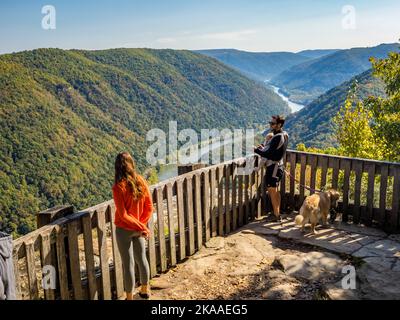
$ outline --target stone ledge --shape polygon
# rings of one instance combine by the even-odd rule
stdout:
[[[257,228],[263,228],[268,229],[274,232],[278,238],[289,239],[297,243],[310,245],[324,249],[337,254],[345,254],[357,258],[361,258],[362,263],[356,268],[358,281],[357,290],[346,290],[342,289],[340,283],[332,284],[325,288],[325,292],[330,299],[400,299],[400,235],[388,235],[384,232],[376,229],[335,222],[330,228],[318,228],[316,235],[302,233],[299,227],[295,225],[291,216],[281,224],[277,223],[261,221]]]

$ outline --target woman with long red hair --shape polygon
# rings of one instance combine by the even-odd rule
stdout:
[[[116,211],[115,215],[116,235],[117,244],[122,258],[124,284],[127,300],[132,300],[135,287],[135,260],[138,265],[141,287],[138,294],[143,298],[149,298],[150,294],[149,277],[149,266],[146,255],[145,246],[145,239],[151,236],[147,224],[153,212],[153,206],[148,185],[145,179],[136,172],[134,160],[128,152],[124,152],[117,155],[115,162],[115,175],[114,184],[112,188]]]

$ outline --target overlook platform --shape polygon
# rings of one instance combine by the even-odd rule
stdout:
[[[257,157],[239,159],[199,169],[159,183],[151,187],[156,212],[148,224],[152,234],[147,244],[147,251],[153,285],[153,298],[217,298],[310,299],[329,298],[334,299],[349,298],[399,298],[399,288],[394,284],[399,282],[399,242],[397,234],[400,229],[400,164],[289,151],[285,158],[286,168],[291,174],[283,179],[280,191],[287,218],[283,225],[271,224],[265,216],[270,207],[263,182],[265,168],[240,174],[240,169]],[[123,297],[122,266],[115,240],[115,227],[113,221],[115,210],[113,201],[109,201],[75,213],[69,205],[53,208],[38,214],[38,229],[14,241],[14,260],[18,299],[118,299]],[[304,185],[316,190],[324,186],[340,189],[342,196],[339,206],[340,215],[332,228],[322,229],[314,236],[301,234],[291,220],[309,192]],[[359,291],[341,290],[338,285],[343,265],[355,265],[361,287]],[[55,273],[55,287],[42,287],[42,279],[49,279],[46,267],[51,266]],[[197,289],[189,290],[187,284]]]
[[[308,300],[315,299],[400,299],[400,238],[397,234],[389,236],[385,232],[371,228],[349,225],[336,221],[331,228],[319,229],[318,235],[302,234],[293,222],[294,215],[289,215],[284,221],[283,226],[264,218],[252,222],[225,237],[217,237],[212,239],[198,252],[185,262],[152,280],[153,292],[153,299],[283,299],[287,300],[294,299]],[[342,271],[344,266],[354,266],[356,274],[356,290],[343,289],[341,281],[345,275]]]

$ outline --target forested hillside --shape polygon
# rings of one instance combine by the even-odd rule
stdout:
[[[154,128],[167,129],[169,120],[178,121],[178,129],[189,128],[197,129],[231,127],[240,128],[264,121],[272,114],[289,112],[287,106],[276,94],[217,61],[189,51],[130,49],[120,49],[100,51],[87,51],[51,49],[41,49],[0,56],[0,124],[1,128],[0,153],[0,229],[17,234],[26,233],[35,227],[33,214],[43,209],[59,204],[71,204],[80,209],[111,198],[110,190],[113,177],[113,163],[116,153],[125,150],[132,152],[141,172],[146,168],[145,154],[147,145],[145,139],[147,130]]]
[[[337,141],[334,134],[334,130],[332,120],[338,112],[340,108],[344,103],[350,91],[356,86],[355,93],[359,99],[363,99],[369,96],[378,96],[385,97],[385,92],[384,85],[382,81],[372,75],[372,71],[369,70],[361,74],[322,95],[300,111],[287,117],[287,121],[285,126],[290,135],[290,146],[294,147],[298,144],[303,143],[308,147],[327,148],[333,146],[337,146]]]
[[[322,94],[372,67],[369,61],[370,57],[381,58],[387,57],[388,53],[398,51],[399,45],[397,44],[384,44],[370,48],[356,48],[339,51],[321,58],[312,60],[296,66],[284,71],[279,75],[272,79],[271,83],[280,88],[293,101],[303,104],[308,104]]]

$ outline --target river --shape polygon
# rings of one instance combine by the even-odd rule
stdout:
[[[166,165],[162,165],[158,174],[159,181],[161,181],[177,176],[178,172],[178,169],[176,164],[168,164]],[[277,87],[272,85],[267,81],[265,81],[265,84],[269,87],[285,101],[287,102],[290,109],[291,109],[292,113],[296,112],[304,108],[304,105],[299,104],[294,102],[290,100],[284,95],[280,92],[280,88]],[[210,144],[210,151],[212,150],[219,149],[223,147],[223,144],[232,143],[232,141],[224,141],[224,143],[218,142]]]
[[[289,98],[281,93],[279,88],[268,83],[268,81],[265,81],[265,84],[268,86],[286,102],[287,102],[290,109],[291,109],[292,113],[296,112],[304,108],[305,106],[301,104],[296,103],[290,100],[289,99]]]
[[[199,158],[208,153],[211,155],[211,152],[216,152],[216,151],[220,152],[225,145],[231,144],[233,149],[233,145],[241,142],[237,138],[233,140],[232,139],[225,139],[221,138],[221,140],[213,142],[209,144],[209,149],[207,148],[203,149],[199,146]],[[159,181],[162,181],[174,177],[178,175],[178,169],[177,164],[167,164],[161,166],[158,173],[158,177]],[[246,145],[246,141],[242,140],[243,145]],[[245,138],[247,134],[243,133],[243,138]],[[251,140],[252,135],[246,138]]]

